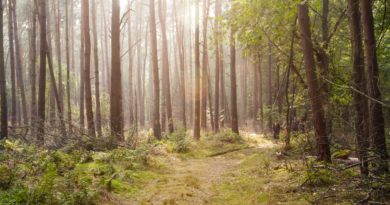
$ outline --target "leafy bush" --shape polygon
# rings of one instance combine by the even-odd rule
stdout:
[[[231,143],[238,143],[243,141],[242,137],[231,131],[233,130],[229,129],[223,129],[225,130],[221,130],[216,136],[220,141]]]
[[[176,132],[172,133],[168,138],[168,139],[170,143],[171,150],[169,151],[174,151],[180,153],[185,153],[189,151],[191,147],[191,140],[184,127],[179,127]]]

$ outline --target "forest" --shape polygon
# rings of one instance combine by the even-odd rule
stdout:
[[[390,2],[386,0],[112,0],[0,0],[0,100],[0,204],[116,204],[161,204],[166,205],[201,204],[390,204]]]

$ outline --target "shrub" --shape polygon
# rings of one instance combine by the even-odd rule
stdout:
[[[232,132],[232,130],[230,129],[223,129],[225,130],[221,130],[216,136],[220,141],[231,143],[235,143],[242,142],[243,140],[241,136],[236,134],[237,133]]]
[[[189,151],[191,147],[191,140],[189,136],[188,136],[185,128],[183,127],[179,127],[176,132],[172,133],[168,138],[169,142],[170,140],[171,151],[174,151],[180,153],[185,153]]]

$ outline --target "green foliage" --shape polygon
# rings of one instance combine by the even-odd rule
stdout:
[[[217,135],[216,133],[216,138],[223,142],[234,143],[239,143],[243,142],[243,140],[241,136],[235,133],[230,129],[222,129]]]
[[[192,145],[190,136],[188,135],[186,129],[183,127],[179,127],[176,132],[172,133],[168,138],[169,142],[168,148],[170,152],[186,153],[191,149],[191,145]]]

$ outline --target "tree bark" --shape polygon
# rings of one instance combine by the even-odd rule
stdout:
[[[257,83],[259,80],[258,72],[257,67],[259,66],[259,62],[254,62],[256,63],[253,63],[254,68],[253,69],[253,105],[253,127],[256,132],[257,130],[257,116],[259,107],[258,97],[259,83]]]
[[[308,91],[311,103],[311,108],[313,116],[313,120],[316,134],[317,148],[317,160],[321,161],[325,161],[326,163],[330,163],[331,159],[328,138],[326,134],[326,128],[323,108],[321,96],[321,92],[319,86],[317,75],[315,72],[316,67],[314,59],[313,51],[313,47],[311,37],[309,13],[307,4],[306,3],[302,5],[300,4],[296,7],[298,7],[298,16],[300,29],[301,41],[304,59],[306,74],[306,78],[308,86]]]
[[[194,137],[196,140],[200,140],[200,64],[199,37],[199,1],[201,0],[196,0],[195,3],[196,12],[195,13],[195,111],[194,132]]]
[[[111,88],[111,99],[110,103],[111,115],[111,127],[112,135],[116,137],[117,141],[124,141],[123,130],[123,122],[122,99],[122,80],[120,54],[120,0],[112,0],[112,26],[111,30],[112,34],[111,43]]]
[[[61,37],[60,30],[60,19],[61,21],[60,13],[60,9],[59,0],[57,0],[58,1],[58,5],[56,5],[56,1],[56,0],[53,0],[53,13],[54,17],[55,35],[55,37],[56,55],[58,67],[58,88],[60,100],[61,109],[63,110],[64,106],[63,105],[63,95],[62,78],[62,74],[61,55],[61,46],[60,35]]]
[[[65,4],[66,10],[66,56],[67,74],[67,81],[66,79],[67,85],[66,84],[67,93],[67,97],[68,103],[67,101],[68,116],[69,130],[71,130],[71,119],[72,121],[71,114],[71,104],[70,85],[70,62],[69,43],[69,26],[68,7],[68,0],[66,0]]]
[[[151,43],[152,48],[153,68],[153,73],[154,95],[154,124],[153,128],[155,139],[156,137],[159,141],[160,140],[162,139],[161,135],[160,118],[160,113],[159,109],[160,103],[160,95],[159,74],[158,61],[157,40],[157,36],[155,15],[155,11],[154,0],[149,0],[150,29]]]
[[[258,56],[259,62],[258,66],[259,76],[259,99],[260,117],[260,126],[262,132],[266,131],[263,129],[264,124],[263,123],[264,119],[263,100],[263,80],[261,66],[262,66],[262,62],[263,52],[261,48],[260,53]]]
[[[277,60],[276,71],[276,89],[278,93],[282,93],[279,91],[281,91],[279,75],[280,75],[279,72],[279,65],[280,61],[278,56]],[[281,94],[277,94],[277,97],[278,111],[280,117],[282,113],[282,105]]]
[[[179,22],[177,16],[178,16],[176,7],[176,3],[175,5],[176,17],[175,15],[176,22],[177,40],[179,49],[180,69],[180,74],[181,84],[180,88],[181,94],[181,105],[180,103],[181,109],[181,115],[183,126],[186,127],[186,103],[185,98],[186,100],[186,96],[185,88],[186,90],[185,81],[185,75],[184,54],[184,26],[183,22],[185,21],[185,16],[183,10],[183,0],[181,0],[180,3],[180,7]]]
[[[49,113],[50,125],[53,127],[57,126],[56,125],[56,119],[55,102],[56,104],[55,98],[54,87],[53,85],[55,82],[54,83],[50,81],[50,90],[49,109]],[[47,32],[48,30],[47,37],[47,51],[45,52],[52,52],[51,32],[51,26],[50,9],[49,11],[50,6],[47,6],[46,8],[46,12],[48,15],[46,16],[47,26]]]
[[[201,128],[206,130],[207,126],[207,119],[206,115],[207,103],[207,77],[207,64],[206,66],[207,61],[206,57],[207,49],[207,17],[208,19],[209,6],[210,0],[203,0],[203,44],[202,71],[202,84],[201,91],[202,89],[201,100]]]
[[[12,11],[13,13],[12,7],[12,3],[8,3],[8,28],[9,40],[10,58],[11,78],[11,86],[12,102],[12,106],[11,123],[12,127],[16,127],[17,114],[16,105],[16,89],[15,74],[15,70],[14,43],[13,38],[14,40],[13,27],[13,17]]]
[[[85,98],[85,79],[84,75],[85,57],[85,37],[84,32],[85,26],[84,15],[84,4],[85,3],[81,2],[81,14],[80,39],[81,46],[80,51],[80,94],[79,98],[80,108],[80,126],[82,131],[84,132],[85,124],[84,110],[85,110],[84,106]]]
[[[128,15],[128,34],[129,60],[129,74],[128,78],[129,82],[129,121],[130,127],[134,125],[134,115],[133,111],[134,107],[133,91],[133,65],[132,46],[131,23],[131,12],[129,12]],[[130,9],[130,0],[128,0],[129,9]]]
[[[37,79],[36,70],[36,58],[37,60],[36,54],[37,48],[36,50],[37,44],[36,46],[37,30],[37,6],[34,0],[34,1],[31,6],[32,6],[32,25],[31,46],[31,96],[31,115],[30,113],[31,121],[31,133],[33,136],[36,135],[36,129],[37,113],[37,109],[36,88],[36,77]]]
[[[372,8],[372,0],[362,0],[361,5],[363,21],[365,49],[368,79],[368,92],[370,97],[377,100],[377,101],[381,101],[381,95],[379,77],[379,71],[376,52],[376,39],[374,29],[374,22]],[[373,146],[379,154],[381,161],[377,163],[379,173],[383,173],[388,172],[388,157],[386,145],[385,130],[385,121],[383,115],[382,106],[380,103],[371,100],[369,106],[369,110],[371,111],[370,120],[370,136],[373,140]]]
[[[234,34],[235,36],[235,32],[232,28],[230,36],[230,66],[231,94],[231,106],[232,126],[232,131],[237,134],[239,134],[238,126],[238,122],[237,103],[237,92],[236,73],[236,56],[235,43],[235,39]]]
[[[272,77],[272,53],[271,46],[271,42],[269,39],[268,46],[268,100],[267,104],[269,111],[270,109],[268,116],[268,121],[267,126],[270,133],[272,130],[272,114],[271,116],[272,110],[272,85],[271,81]]]
[[[109,57],[108,39],[108,35],[107,32],[108,28],[107,27],[107,23],[105,15],[104,6],[102,6],[101,9],[103,15],[104,27],[102,28],[104,31],[104,44],[105,56],[102,56],[105,58],[106,68],[106,77],[104,80],[107,82],[104,84],[108,85],[106,87],[106,92],[109,93],[111,92],[110,74]],[[103,5],[103,0],[102,3]]]
[[[359,0],[348,0],[348,9],[350,17],[350,27],[352,40],[351,43],[352,49],[353,71],[353,85],[355,89],[363,93],[367,93],[366,85],[367,83],[364,64],[363,45],[362,38],[361,17],[359,4]],[[367,154],[364,150],[368,150],[370,144],[369,139],[368,102],[367,98],[356,92],[353,92],[354,106],[356,111],[355,118],[355,128],[356,138],[358,149],[358,154],[359,158],[362,162],[366,160]],[[360,164],[360,170],[363,175],[368,175],[368,162]]]
[[[163,95],[164,95],[167,114],[168,124],[168,129],[169,133],[173,133],[174,131],[174,127],[172,115],[172,110],[171,99],[169,74],[169,70],[168,47],[166,31],[166,0],[160,0],[158,1],[159,13],[158,11],[161,26],[162,34],[162,75],[163,91]]]
[[[46,79],[46,50],[45,46],[46,42],[46,1],[44,0],[39,0],[40,11],[39,12],[40,19],[39,17],[40,25],[40,68],[39,83],[38,106],[38,118],[37,139],[38,143],[42,145],[44,144],[44,138],[45,130],[44,126],[45,122],[45,101]]]
[[[215,60],[215,102],[214,106],[215,112],[214,110],[215,117],[215,121],[214,119],[215,124],[214,128],[215,128],[214,132],[219,132],[219,115],[220,117],[219,108],[219,101],[220,95],[219,97],[219,92],[220,76],[219,78],[220,72],[220,59],[219,40],[219,21],[215,20],[214,25],[214,29],[215,29],[214,33],[215,43],[215,53],[216,57]],[[215,0],[215,17],[219,17],[221,12],[221,1],[219,0]]]
[[[7,102],[7,97],[6,80],[6,76],[4,60],[4,48],[3,23],[3,15],[0,15],[0,80],[1,110],[1,121],[0,136],[0,140],[7,138],[8,138],[8,119],[7,113],[8,115]],[[0,12],[3,13],[3,5],[2,0],[0,0]]]
[[[91,42],[90,37],[89,16],[89,0],[83,0],[83,4],[84,13],[83,11],[84,24],[85,52],[84,76],[85,80],[84,79],[85,87],[85,98],[87,115],[88,131],[89,136],[94,138],[96,137],[94,120],[92,106],[92,93],[90,71],[91,65],[90,60],[91,62]]]
[[[17,24],[16,7],[16,0],[13,0],[13,13],[12,11],[13,17],[13,21],[14,25],[13,30],[14,28],[14,33],[15,47],[16,55],[17,73],[16,71],[20,95],[21,95],[22,102],[22,106],[23,122],[25,126],[28,126],[28,122],[27,105],[26,101],[24,83],[23,78],[22,63],[20,50],[19,39],[17,30],[18,26]]]
[[[95,88],[96,108],[96,128],[98,135],[99,138],[103,137],[102,136],[101,108],[100,103],[100,82],[99,71],[99,67],[98,58],[99,60],[98,51],[98,37],[97,32],[96,13],[96,9],[97,11],[95,0],[92,0],[92,19],[93,29],[94,49],[93,47],[94,54],[95,74]]]

